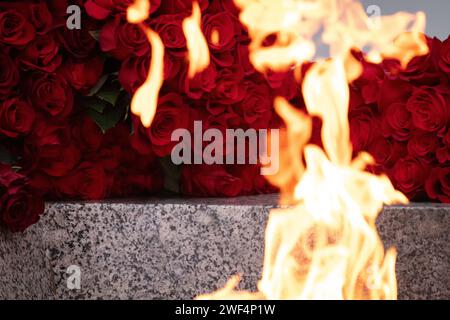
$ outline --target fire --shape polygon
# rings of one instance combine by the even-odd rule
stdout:
[[[192,16],[184,19],[183,24],[183,30],[187,41],[187,45],[189,56],[189,63],[190,63],[188,72],[189,78],[193,78],[196,74],[201,72],[209,66],[210,62],[210,57],[208,45],[206,40],[203,35],[201,28],[201,11],[199,6],[197,2],[194,2],[193,5]]]
[[[138,89],[133,97],[131,104],[131,110],[135,115],[139,116],[144,127],[150,127],[155,115],[157,107],[159,93],[163,84],[164,76],[164,46],[162,41],[158,34],[149,28],[144,22],[149,18],[150,4],[149,0],[137,0],[127,9],[127,20],[131,23],[138,24],[147,37],[152,49],[151,61],[148,75],[144,83]],[[193,78],[197,72],[202,72],[210,63],[210,58],[208,46],[201,30],[201,12],[198,3],[194,1],[192,16],[187,18],[183,22],[183,28],[187,41],[187,46],[189,50],[189,59],[190,63],[189,72],[189,77]]]
[[[366,48],[368,61],[377,62],[384,58],[396,58],[405,66],[414,56],[426,54],[428,49],[423,34],[425,23],[425,14],[400,13],[379,19],[377,24],[371,22],[360,3],[354,0],[233,0],[241,10],[240,19],[247,28],[251,39],[249,50],[251,62],[259,72],[296,70],[309,116],[298,110],[282,98],[276,98],[274,107],[286,124],[285,140],[280,157],[280,172],[268,179],[281,188],[282,200],[291,206],[271,211],[266,232],[264,268],[257,292],[240,292],[235,289],[239,282],[239,277],[232,278],[226,287],[214,293],[197,297],[201,299],[395,299],[397,295],[395,269],[396,249],[385,250],[376,229],[375,221],[384,204],[407,203],[407,197],[396,191],[387,177],[374,175],[364,169],[373,162],[372,156],[364,152],[353,158],[348,119],[349,91],[348,84],[360,75],[363,66],[349,53],[354,47]],[[139,23],[147,35],[152,46],[152,60],[148,79],[133,97],[132,112],[141,116],[144,126],[150,126],[156,109],[158,93],[162,83],[164,48],[159,37],[142,22],[148,18],[148,0],[139,0],[128,11],[129,22]],[[209,51],[200,27],[201,13],[198,4],[194,2],[192,16],[185,19],[183,26],[189,51],[189,78],[209,66]],[[322,42],[329,46],[331,59],[317,61],[301,79],[300,65],[317,57],[315,43],[318,33]],[[312,132],[312,115],[321,117],[323,121],[322,130],[323,149],[308,143]],[[276,38],[274,45],[266,46],[265,40],[274,34]],[[212,34],[213,43],[219,41],[218,35]]]
[[[136,0],[135,4],[128,8],[127,14],[127,18],[130,23],[138,23],[141,28],[147,37],[152,49],[152,55],[149,72],[147,78],[141,87],[136,92],[131,103],[131,110],[135,115],[140,116],[142,124],[146,127],[150,127],[155,115],[158,101],[159,92],[163,83],[164,61],[164,46],[161,39],[158,34],[149,28],[144,22],[149,16],[150,4],[148,0]]]
[[[150,10],[150,2],[147,0],[135,0],[134,4],[133,4],[128,8],[127,13],[127,18],[128,22],[135,24],[143,22],[147,19],[148,19]]]
[[[307,143],[311,134],[311,119],[281,98],[275,99],[275,109],[285,122],[288,143],[282,151],[280,173],[268,179],[281,188],[283,201],[289,200],[291,206],[271,211],[266,233],[264,267],[257,293],[235,291],[240,278],[232,278],[225,288],[214,293],[197,297],[204,299],[397,299],[397,288],[395,271],[396,251],[392,248],[386,252],[376,229],[375,221],[384,204],[407,203],[407,198],[394,188],[386,175],[376,176],[364,170],[373,160],[369,154],[363,153],[352,159],[348,118],[349,92],[348,84],[360,75],[363,67],[349,54],[353,47],[369,48],[368,59],[375,62],[385,57],[398,58],[404,66],[415,56],[427,53],[427,47],[423,35],[425,16],[421,13],[414,15],[403,13],[380,18],[381,23],[374,29],[360,3],[353,0],[279,0],[234,0],[241,10],[240,20],[247,26],[252,40],[250,47],[250,60],[261,73],[268,70],[283,71],[296,67],[315,57],[314,35],[323,29],[321,40],[329,46],[332,59],[318,61],[307,73],[302,81],[302,92],[309,115],[322,117],[322,131],[323,149]],[[264,46],[264,39],[275,34],[277,38],[271,47]]]

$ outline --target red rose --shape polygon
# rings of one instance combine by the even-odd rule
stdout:
[[[188,76],[188,69],[185,65],[183,72],[180,74],[179,80],[180,84],[180,91],[186,94],[189,98],[196,99],[196,100],[200,99],[205,95],[211,92],[216,86],[217,72],[214,64],[212,63],[202,72],[196,74],[191,80]]]
[[[17,138],[18,136],[28,134],[32,128],[35,120],[35,113],[31,107],[24,101],[23,101],[18,98],[12,98],[7,100],[0,104],[0,134],[4,135],[11,138]]]
[[[82,153],[95,152],[100,148],[103,141],[103,134],[99,126],[87,115],[83,115],[76,121],[72,127],[72,131],[71,132],[73,139],[81,150],[85,152]],[[115,142],[118,143],[118,141]]]
[[[450,77],[450,35],[445,42],[444,40],[439,56],[439,59],[438,64],[440,69]]]
[[[374,115],[372,109],[368,106],[364,106],[366,107],[361,107],[349,113],[350,135],[351,141],[355,152],[366,150],[371,143],[379,132],[380,127],[378,119]]]
[[[97,151],[98,159],[106,171],[113,172],[117,172],[124,156],[131,154],[135,155],[137,153],[132,150],[129,140],[130,134],[130,129],[124,122],[119,122],[117,125],[107,131],[99,142],[101,142],[100,150]],[[94,127],[90,130],[93,131],[90,135],[83,137],[86,143],[93,140],[98,141],[98,134],[93,134],[95,131]],[[136,164],[129,163],[130,167],[136,168]],[[141,157],[149,160],[153,157]],[[79,133],[83,133],[81,129]],[[128,168],[128,164],[124,167]],[[132,157],[136,158],[137,156]]]
[[[142,195],[147,195],[159,190],[162,188],[163,180],[161,168],[157,159],[151,149],[146,155],[137,152],[132,147],[130,141],[130,129],[123,121],[113,128],[107,131],[104,137],[102,146],[99,152],[100,160],[108,176],[108,188],[110,197],[122,197]],[[135,133],[132,137],[136,137],[136,133],[141,134],[139,130],[139,126],[135,124]]]
[[[420,133],[413,136],[408,142],[408,151],[410,155],[423,158],[429,158],[430,161],[434,159],[434,154],[439,145],[439,139],[434,134],[426,133]]]
[[[243,85],[242,84],[243,74],[241,69],[237,65],[235,68],[229,69],[222,69],[219,73],[217,77],[216,86],[212,93],[213,102],[214,100],[222,104],[233,104],[242,101],[246,93]]]
[[[241,66],[245,75],[246,76],[250,75],[256,72],[256,71],[251,62],[249,56],[249,50],[248,45],[238,44],[236,48],[237,58],[237,64]]]
[[[110,146],[106,146],[100,149],[97,154],[98,161],[100,161],[105,170],[114,173],[118,170],[120,165],[121,155],[124,149],[122,145],[112,145]]]
[[[90,33],[91,31],[95,30],[95,26],[88,22],[84,22],[83,28],[79,30],[78,29],[70,30],[66,28],[61,28],[58,34],[58,39],[71,56],[78,59],[84,59],[93,54],[97,47],[97,42]]]
[[[12,171],[10,167],[2,164],[0,164],[0,225],[4,226],[13,232],[23,232],[26,228],[35,223],[39,220],[39,216],[44,212],[44,203],[33,191],[28,184],[28,180],[24,176]]]
[[[412,93],[413,89],[412,85],[404,81],[398,80],[392,80],[386,79],[381,82],[380,87],[379,97],[378,104],[379,110],[385,114],[388,107],[395,103],[403,103],[408,100]]]
[[[234,176],[240,178],[243,184],[243,188],[239,195],[263,194],[276,193],[277,189],[269,183],[265,177],[260,175],[260,165],[234,165],[226,168]]]
[[[155,170],[149,174],[145,173],[130,173],[126,171],[122,174],[116,174],[112,181],[111,192],[111,196],[114,197],[147,196],[154,193],[162,189],[163,183],[163,179],[161,174],[161,170]]]
[[[171,80],[178,77],[180,71],[182,67],[182,65],[186,65],[185,62],[184,58],[177,58],[171,55],[165,55],[164,58],[164,80]]]
[[[268,71],[266,74],[266,79],[269,85],[272,89],[272,96],[281,96],[287,99],[287,100],[291,100],[298,97],[301,93],[301,87],[295,79],[294,73],[293,71],[285,72],[276,72]],[[259,77],[259,73],[257,76],[256,74],[251,77]]]
[[[214,12],[214,13],[226,11],[227,12],[238,19],[239,11],[234,2],[234,0],[222,0],[220,1],[211,1],[211,3],[209,7],[208,8],[208,12]]]
[[[181,177],[182,193],[191,196],[208,197],[218,197],[222,196],[229,197],[234,197],[240,195],[243,189],[243,184],[242,180],[226,172],[222,166],[216,165],[185,165],[183,168]]]
[[[450,168],[448,167],[446,168],[434,168],[431,172],[425,184],[425,188],[428,196],[432,199],[438,200],[445,203],[450,203]]]
[[[429,132],[438,132],[445,128],[449,120],[449,105],[445,98],[436,90],[430,87],[431,88],[420,88],[416,90],[407,102],[407,108],[412,114],[412,121],[416,127]]]
[[[349,88],[350,91],[349,112],[356,110],[361,106],[365,106],[366,105],[362,96],[360,88],[359,88],[354,85],[350,85]],[[301,105],[304,105],[304,101],[303,104]]]
[[[30,13],[30,19],[35,28],[38,35],[46,34],[54,25],[53,17],[45,1],[41,1],[37,3],[32,3],[29,5]]]
[[[233,165],[227,167],[229,173],[233,176],[239,178],[242,182],[242,190],[238,195],[249,195],[255,193],[255,188],[254,183],[256,182],[256,178],[259,173],[259,167],[256,165]]]
[[[395,186],[406,195],[409,199],[413,199],[421,190],[429,173],[429,167],[420,160],[415,157],[411,157],[409,156],[398,161],[395,165],[392,170],[391,177],[393,181]]]
[[[110,16],[111,12],[120,13],[124,13],[129,6],[135,2],[135,0],[87,0],[85,4],[85,9],[88,14],[95,19],[101,20],[105,19]],[[158,9],[160,5],[162,0],[150,0],[150,13],[154,12]]]
[[[444,163],[448,161],[450,161],[450,129],[448,129],[442,140],[444,146],[436,151],[436,156],[440,163]]]
[[[403,143],[396,141],[392,141],[383,137],[379,137],[373,141],[367,150],[374,158],[377,165],[380,165],[386,168],[390,168],[407,152],[406,147]]]
[[[111,14],[111,10],[115,9],[114,8],[111,0],[88,0],[85,4],[85,8],[87,13],[93,18],[101,20],[106,18]],[[135,2],[132,0],[128,0],[128,4],[131,4]]]
[[[63,77],[52,74],[41,74],[39,73],[32,76],[28,90],[30,102],[35,108],[53,117],[66,117],[71,113],[73,105],[73,91]]]
[[[213,15],[209,14],[204,15],[202,21],[203,31],[206,39],[207,39],[209,46],[213,53],[218,52],[229,50],[235,47],[236,41],[235,37],[240,27],[238,20],[227,12],[225,11]],[[218,42],[216,43],[213,42],[213,33],[217,33],[218,37]]]
[[[53,19],[52,27],[56,28],[57,27],[64,27],[66,30],[67,16],[67,8],[69,7],[69,3],[68,0],[45,0],[42,2],[46,2],[47,5],[49,10],[52,15]],[[71,2],[70,4],[74,4],[77,5],[82,6],[82,1],[85,1],[83,0],[75,0],[75,3]]]
[[[121,156],[122,161],[120,166],[110,174],[114,178],[110,182],[109,188],[112,197],[126,197],[133,196],[148,195],[160,190],[163,186],[163,172],[157,159],[153,157],[143,157],[129,149],[122,150]]]
[[[19,83],[19,72],[16,63],[6,54],[0,51],[0,98],[4,98],[10,95],[15,86]]]
[[[3,43],[7,45],[19,46],[23,46],[27,44],[32,41],[35,37],[35,30],[33,26],[29,21],[19,10],[13,9],[9,9],[0,13],[0,43]]]
[[[99,200],[105,198],[106,194],[107,179],[103,167],[97,163],[84,162],[74,169],[74,172],[57,180],[57,188],[59,193],[64,197],[68,197],[73,199],[94,200]]]
[[[376,103],[378,99],[379,91],[379,82],[377,81],[371,81],[364,85],[361,92],[365,103],[368,104]]]
[[[51,177],[44,173],[38,170],[34,171],[26,171],[26,175],[29,180],[29,184],[36,192],[40,197],[46,200],[51,200],[55,199],[55,195],[53,181]]]
[[[173,14],[171,15],[163,15],[159,16],[152,20],[152,26],[154,30],[158,33],[162,40],[165,48],[169,49],[171,54],[180,57],[184,57],[186,54],[185,50],[186,46],[186,39],[182,27],[182,23],[186,15],[184,14]]]
[[[123,60],[127,58],[131,55],[138,56],[147,56],[150,51],[150,46],[147,38],[144,33],[138,25],[129,23],[123,20],[121,16],[117,16],[112,20],[103,26],[101,31],[99,40],[101,49],[119,60]]]
[[[380,84],[384,77],[384,73],[382,68],[380,65],[369,63],[365,61],[362,55],[359,58],[360,52],[354,52],[354,54],[361,63],[363,68],[363,71],[360,77],[352,83],[360,89],[362,98],[363,98],[365,104],[370,104],[374,103],[378,100],[379,96],[380,88]]]
[[[59,46],[53,36],[48,34],[37,37],[32,43],[30,43],[21,54],[21,61],[25,68],[30,69],[34,69],[41,70],[47,72],[53,72],[61,65],[62,61],[62,57],[59,53]]]
[[[385,115],[384,121],[382,121],[383,131],[384,136],[390,136],[394,137],[397,141],[404,141],[408,140],[411,136],[412,122],[412,115],[408,110],[405,103],[394,103],[387,108]]]
[[[141,155],[147,156],[154,155],[154,151],[151,143],[148,137],[148,129],[142,126],[140,118],[132,115],[134,132],[130,138],[130,144],[134,151]]]
[[[162,12],[171,14],[178,13],[183,13],[190,12],[192,9],[193,4],[194,0],[162,0],[161,2],[161,6]],[[198,0],[199,5],[202,11],[206,9],[209,5],[209,1],[207,0]]]
[[[241,102],[237,104],[235,109],[237,113],[241,115],[245,123],[251,128],[260,129],[267,128],[272,115],[272,100],[270,96],[269,87],[264,84],[256,84],[250,81],[246,81],[245,88],[247,94]]]
[[[128,93],[132,94],[143,84],[147,77],[151,58],[149,56],[137,57],[132,56],[122,62],[118,77],[119,81],[121,85]],[[178,75],[182,64],[180,60],[168,55],[164,55],[164,80],[170,80],[174,78]]]
[[[432,39],[428,38],[427,40],[429,48],[429,53],[425,55],[416,57],[411,60],[405,70],[401,70],[399,75],[401,79],[411,82],[415,84],[420,84],[431,85],[439,83],[439,74],[436,70],[433,59],[433,52],[439,52],[441,44],[440,40],[436,38]]]
[[[73,88],[83,93],[87,93],[97,84],[99,80],[102,75],[103,71],[104,62],[102,58],[98,56],[94,56],[89,58],[78,61],[79,60],[70,60],[65,64],[63,65],[62,70],[63,75],[64,75]]]
[[[152,144],[156,155],[163,157],[170,154],[173,148],[178,142],[171,141],[172,134],[176,129],[187,128],[188,124],[188,119],[187,114],[189,113],[189,109],[182,99],[181,96],[175,93],[170,93],[159,98],[158,105],[154,120],[150,128],[146,130],[148,136]]]
[[[121,85],[128,93],[133,94],[144,82],[148,74],[150,62],[150,58],[145,56],[143,57],[131,57],[126,60],[122,62],[118,77],[119,81]]]
[[[35,129],[27,141],[26,159],[32,159],[32,163],[27,164],[27,169],[36,168],[53,177],[58,177],[66,175],[81,159],[80,150],[73,144],[67,124],[55,125],[50,124],[44,121],[38,121]]]

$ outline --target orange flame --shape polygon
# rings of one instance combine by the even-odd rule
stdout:
[[[201,72],[209,66],[210,62],[210,55],[208,45],[206,39],[205,39],[201,29],[201,11],[199,6],[197,2],[193,2],[193,8],[191,17],[184,19],[183,24],[183,30],[187,41],[187,45],[189,57],[189,69],[188,74],[189,78],[193,78],[196,74]]]
[[[136,115],[141,117],[141,121],[144,127],[150,127],[155,115],[158,101],[159,92],[163,82],[164,60],[164,47],[159,35],[147,27],[143,27],[144,30],[152,47],[152,57],[149,74],[145,82],[136,92],[131,103],[131,111]]]
[[[145,33],[152,48],[152,57],[149,72],[145,81],[138,89],[133,97],[131,104],[131,110],[135,115],[139,116],[144,127],[150,127],[156,113],[159,93],[163,84],[164,64],[164,46],[162,41],[158,34],[143,23],[149,18],[150,6],[149,0],[136,0],[133,4],[127,8],[127,20],[131,23],[138,24]],[[195,74],[201,72],[210,65],[210,58],[208,46],[201,30],[201,11],[197,2],[194,2],[192,16],[187,18],[183,22],[183,29],[186,36],[190,63],[188,75],[193,78]]]
[[[308,144],[312,128],[311,118],[293,107],[283,98],[275,98],[275,109],[287,125],[285,134],[287,145],[283,145],[280,163],[280,172],[268,179],[281,188],[283,199],[292,205],[288,208],[272,210],[266,232],[265,254],[263,274],[256,293],[235,291],[239,278],[232,278],[225,288],[212,294],[200,296],[199,299],[235,298],[248,299],[395,299],[397,295],[395,269],[396,249],[389,249],[386,253],[376,230],[375,221],[384,204],[407,203],[407,197],[395,190],[387,177],[370,174],[363,169],[374,161],[368,153],[362,153],[352,160],[348,119],[349,92],[348,83],[360,76],[362,65],[348,53],[353,47],[368,48],[368,61],[379,62],[383,57],[398,58],[404,67],[414,56],[425,54],[428,50],[423,33],[426,18],[423,13],[416,14],[400,13],[387,17],[380,17],[378,27],[370,22],[362,6],[354,0],[234,0],[241,10],[240,20],[247,26],[252,41],[249,48],[251,62],[261,73],[268,70],[283,71],[294,68],[314,58],[316,51],[314,36],[322,30],[321,40],[329,46],[332,59],[316,63],[308,72],[303,80],[302,90],[308,113],[323,119],[322,133],[324,149]],[[130,23],[139,23],[152,45],[152,59],[148,78],[133,97],[131,111],[140,116],[144,126],[150,126],[155,113],[159,91],[163,82],[164,47],[158,35],[145,25],[150,6],[148,0],[137,0],[127,11]],[[201,12],[198,4],[194,2],[192,16],[184,20],[183,25],[189,51],[189,78],[205,69],[210,63],[209,51],[201,29]],[[265,39],[276,34],[276,42],[271,46],[264,46]],[[218,35],[212,34],[212,42],[219,41]]]
[[[134,4],[128,8],[127,14],[127,18],[130,23],[139,23],[140,27],[145,33],[151,45],[152,51],[152,55],[149,72],[147,78],[142,86],[138,89],[133,97],[131,104],[131,110],[135,115],[140,116],[143,126],[150,127],[155,115],[157,107],[159,92],[163,83],[164,61],[164,45],[159,35],[143,23],[149,16],[150,4],[148,0],[136,0]]]
[[[211,36],[211,40],[210,38],[211,42],[215,45],[218,45],[220,41],[220,34],[218,30],[214,28],[212,31]]]
[[[131,23],[136,24],[143,22],[147,19],[148,19],[150,10],[150,2],[147,0],[135,0],[135,1],[132,5],[128,7],[127,14],[127,21]]]
[[[256,293],[235,291],[239,278],[232,278],[225,288],[214,293],[197,297],[201,299],[329,299],[395,299],[397,295],[395,268],[396,249],[385,251],[376,229],[375,221],[384,204],[407,203],[407,198],[394,188],[386,175],[377,176],[365,171],[366,166],[374,162],[368,153],[362,153],[352,160],[352,147],[350,142],[348,117],[349,91],[348,83],[357,78],[362,70],[361,65],[348,54],[353,47],[369,48],[368,58],[373,61],[385,57],[399,58],[404,66],[415,56],[428,53],[423,34],[425,18],[423,14],[399,13],[389,17],[380,17],[380,25],[374,29],[360,3],[354,0],[234,0],[241,10],[241,20],[247,27],[252,40],[250,47],[250,59],[258,70],[286,70],[313,58],[315,54],[314,35],[323,29],[322,41],[329,45],[332,59],[318,62],[307,72],[302,85],[303,95],[309,114],[321,117],[323,121],[322,131],[323,149],[307,143],[311,133],[311,119],[297,110],[282,98],[275,99],[275,109],[286,123],[288,147],[282,149],[280,173],[268,179],[281,188],[283,198],[292,200],[290,207],[271,211],[266,232],[265,253],[263,273]],[[273,33],[278,37],[271,47],[264,46],[264,40]],[[304,165],[300,157],[301,153],[304,158]]]

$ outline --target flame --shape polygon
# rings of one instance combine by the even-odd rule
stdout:
[[[332,57],[343,56],[353,47],[362,48],[366,47],[370,48],[368,55],[369,59],[374,62],[380,62],[383,57],[398,58],[404,66],[415,56],[426,54],[428,50],[423,33],[426,19],[424,13],[420,12],[416,14],[401,12],[391,16],[381,17],[376,28],[366,14],[361,4],[354,0],[283,0],[279,1],[267,0],[235,0],[236,5],[241,9],[240,19],[248,29],[252,41],[249,48],[251,61],[257,70],[265,72],[269,69],[276,71],[285,71],[292,67],[313,59],[316,52],[314,37],[323,27],[322,41],[330,47],[330,53]],[[271,35],[276,35],[276,41],[271,47],[264,46],[264,41]],[[409,34],[401,33],[409,30]]]
[[[193,6],[192,15],[189,17],[184,19],[183,24],[183,30],[187,41],[187,45],[189,58],[189,69],[188,74],[189,78],[193,78],[196,74],[202,72],[209,66],[210,62],[210,55],[208,45],[206,40],[202,32],[201,27],[201,11],[198,3],[194,1]]]
[[[363,152],[353,159],[348,124],[349,83],[361,74],[362,65],[348,53],[355,47],[368,49],[368,60],[377,61],[385,57],[398,58],[404,66],[415,56],[428,53],[423,31],[425,24],[425,14],[400,13],[387,17],[380,17],[380,25],[373,26],[360,3],[354,0],[234,0],[241,10],[240,20],[247,26],[252,41],[250,45],[250,60],[261,73],[268,70],[285,71],[315,57],[316,51],[314,36],[321,31],[321,41],[328,45],[332,59],[320,60],[310,68],[302,81],[302,92],[309,115],[322,117],[322,131],[323,149],[307,143],[311,134],[311,119],[281,98],[275,99],[275,109],[285,122],[287,145],[281,148],[280,172],[268,179],[282,190],[282,198],[291,200],[291,206],[271,211],[266,232],[264,266],[257,293],[236,291],[239,278],[232,278],[225,288],[214,293],[200,296],[199,299],[397,299],[397,288],[395,271],[396,251],[392,248],[386,251],[376,229],[375,221],[384,204],[407,203],[407,198],[400,192],[395,190],[386,175],[377,176],[365,171],[366,166],[375,162],[369,154]],[[264,45],[265,38],[276,34],[276,43],[268,47]]]
[[[210,38],[211,42],[215,45],[218,45],[220,41],[220,34],[219,32],[215,27],[212,31],[211,36],[211,40]]]
[[[275,109],[286,124],[285,144],[281,146],[280,172],[268,179],[281,189],[283,203],[290,203],[289,207],[273,210],[270,215],[266,232],[264,266],[257,292],[244,292],[236,290],[240,277],[233,277],[224,288],[212,294],[199,296],[198,299],[393,299],[398,297],[395,270],[396,251],[392,248],[385,251],[375,225],[376,219],[384,204],[407,203],[407,198],[395,189],[385,175],[376,176],[365,171],[366,166],[375,162],[369,154],[361,153],[354,160],[350,141],[348,120],[349,90],[348,84],[361,74],[362,66],[349,52],[355,47],[367,49],[367,60],[378,63],[384,58],[397,58],[404,67],[414,56],[426,54],[428,50],[423,32],[425,25],[425,14],[402,13],[380,18],[376,24],[369,19],[360,3],[354,0],[234,0],[241,11],[240,19],[247,28],[251,39],[249,49],[251,62],[260,72],[296,70],[297,79],[302,82],[302,92],[309,116],[298,110],[282,98],[275,98]],[[160,37],[143,22],[149,18],[149,0],[137,0],[127,11],[128,22],[140,24],[152,47],[152,58],[148,78],[133,97],[131,111],[140,117],[145,127],[150,126],[156,110],[159,91],[163,83],[164,47]],[[182,22],[189,52],[189,78],[205,69],[210,63],[208,46],[201,30],[201,13],[198,3],[194,2],[192,15]],[[320,60],[301,78],[300,65],[316,57],[315,39],[319,32],[323,43],[328,45],[332,59]],[[308,144],[312,129],[311,115],[321,117],[323,121],[322,131],[323,149]],[[212,32],[211,43],[219,43],[219,33]],[[267,37],[275,35],[274,45],[265,45]]]
[[[131,102],[131,110],[135,115],[140,116],[143,126],[150,127],[155,115],[157,107],[159,92],[163,83],[164,61],[164,45],[159,35],[143,23],[149,16],[150,4],[148,0],[136,0],[134,4],[127,9],[127,18],[130,23],[138,23],[141,28],[147,37],[152,49],[151,51],[152,55],[149,72],[145,82],[138,89],[135,93]]]
[[[136,24],[144,22],[149,16],[150,8],[150,4],[149,0],[135,0],[135,1],[132,5],[128,7],[127,14],[127,21],[131,23]]]
[[[152,49],[151,61],[148,75],[144,83],[138,89],[133,97],[131,104],[131,109],[132,113],[140,117],[144,127],[150,127],[156,113],[159,93],[163,84],[164,78],[164,46],[162,41],[158,34],[150,28],[143,22],[149,18],[150,6],[149,0],[137,0],[127,9],[127,20],[131,23],[138,24],[147,37]],[[210,58],[208,46],[201,30],[201,11],[197,2],[194,2],[192,16],[187,18],[183,22],[183,30],[186,36],[190,63],[188,72],[189,78],[193,78],[197,73],[201,72],[210,65]]]
[[[141,117],[141,121],[144,127],[150,127],[155,115],[158,101],[159,92],[163,83],[164,61],[164,46],[161,39],[158,34],[146,26],[142,26],[142,27],[152,47],[152,57],[150,65],[150,69],[147,78],[142,86],[138,89],[133,97],[131,104],[131,111],[136,115]]]

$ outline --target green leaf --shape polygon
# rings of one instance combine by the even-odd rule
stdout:
[[[92,30],[94,31],[89,31],[89,34],[97,41],[99,41],[100,37],[100,35],[101,31],[99,30]]]
[[[88,109],[92,109],[99,113],[103,113],[106,108],[110,106],[111,105],[102,100],[95,97],[82,97],[81,100],[81,104],[84,108]]]
[[[131,98],[127,93],[123,91],[119,96],[117,102],[116,101],[116,106],[123,110],[124,116],[124,120],[128,120],[130,116]]]
[[[108,75],[103,75],[99,80],[95,86],[91,89],[88,95],[88,96],[92,96],[96,95],[99,91],[104,85],[108,79]]]
[[[107,106],[100,112],[92,108],[87,108],[87,113],[97,124],[101,128],[104,133],[108,130],[114,127],[123,117],[123,109],[103,102]],[[102,102],[100,99],[100,104]]]
[[[0,145],[0,163],[11,165],[15,163],[16,162],[16,158],[4,147]]]
[[[103,76],[93,89],[90,92],[89,96],[95,96],[113,105],[115,105],[119,96],[123,90],[119,82],[116,77],[105,75],[107,76]]]
[[[179,193],[181,192],[180,187],[180,181],[182,166],[178,166],[173,163],[170,156],[166,156],[168,157],[160,158],[159,160],[164,172],[164,188],[169,191],[175,193]]]

